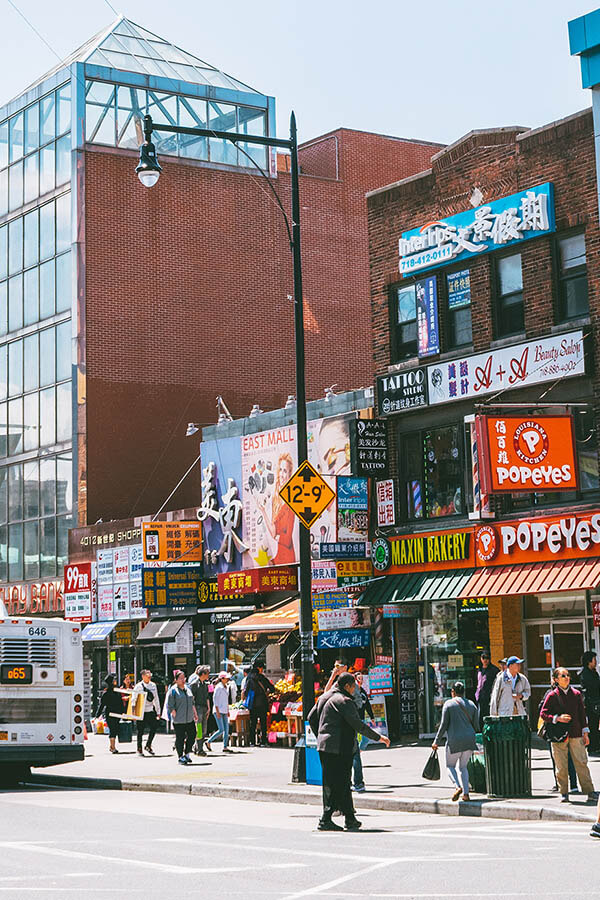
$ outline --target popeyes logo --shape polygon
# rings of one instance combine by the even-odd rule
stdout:
[[[498,549],[498,541],[496,533],[492,526],[486,525],[478,529],[475,536],[476,546],[476,554],[478,559],[485,562],[492,560],[496,556]]]
[[[580,516],[563,516],[547,517],[482,526],[475,533],[477,563],[483,565],[498,565],[516,563],[541,562],[549,560],[577,558],[598,555],[600,543],[600,511]]]
[[[476,416],[476,431],[478,444],[480,449],[482,488],[486,493],[539,492],[576,489],[578,485],[573,422],[571,415],[524,417],[511,415],[505,416],[485,416]]]

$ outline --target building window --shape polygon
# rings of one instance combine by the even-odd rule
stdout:
[[[464,477],[465,470],[462,434],[460,425],[451,425],[401,436],[399,444],[403,489],[404,514],[407,519],[437,518],[463,514],[465,510],[464,499]]]
[[[391,301],[391,362],[396,362],[417,355],[417,326],[416,287],[414,283],[409,285],[392,288]]]
[[[470,273],[467,268],[459,271],[448,273],[446,277],[447,309],[446,319],[447,325],[447,344],[448,350],[472,344],[471,296],[470,279]]]
[[[563,321],[588,315],[589,311],[585,237],[583,233],[560,239],[558,243],[559,285],[559,311],[560,321]]]
[[[522,333],[524,329],[524,313],[521,253],[511,255],[498,258],[497,263],[496,312],[496,332],[498,338]]]

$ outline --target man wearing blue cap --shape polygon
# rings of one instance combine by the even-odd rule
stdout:
[[[529,681],[520,671],[520,667],[524,660],[514,655],[508,657],[505,671],[499,673],[494,684],[490,705],[490,716],[526,716],[524,702],[529,699],[531,692]]]

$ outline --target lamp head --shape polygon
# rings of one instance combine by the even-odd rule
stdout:
[[[136,172],[141,183],[146,187],[151,187],[158,181],[162,168],[158,162],[155,147],[151,140],[147,139],[140,147],[140,157]]]
[[[197,424],[195,423],[190,423],[192,422],[188,423],[186,433],[186,437],[188,437],[192,436],[198,432],[199,428]]]

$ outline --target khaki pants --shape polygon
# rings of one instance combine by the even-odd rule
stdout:
[[[551,744],[552,751],[556,767],[556,777],[561,795],[568,794],[568,755],[570,751],[583,794],[589,794],[593,792],[594,788],[589,769],[587,753],[582,737],[570,738],[566,741],[558,743],[556,742]]]

